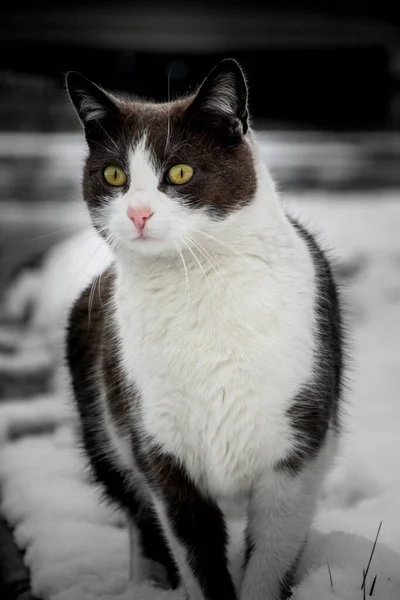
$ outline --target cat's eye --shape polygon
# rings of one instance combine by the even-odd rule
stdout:
[[[103,175],[106,182],[111,185],[116,187],[124,185],[126,181],[127,177],[123,170],[116,166],[110,165],[104,169]]]
[[[191,179],[193,175],[193,168],[189,165],[179,164],[172,167],[168,172],[166,178],[167,182],[171,184],[180,185],[185,183]]]

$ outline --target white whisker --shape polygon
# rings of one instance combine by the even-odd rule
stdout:
[[[90,292],[89,296],[88,307],[88,332],[90,327],[91,321],[91,314],[93,303],[95,289],[100,276],[99,274],[97,277],[96,275],[92,283]]]
[[[97,255],[100,250],[104,248],[103,244],[99,244],[97,248],[85,262],[81,268],[80,267],[79,271],[76,276],[75,282],[78,281],[81,276],[84,272],[86,268],[93,260]]]
[[[98,124],[101,128],[118,151],[119,151],[118,145],[116,143],[111,137],[105,129],[101,124],[99,120],[97,119],[95,119]]]
[[[111,147],[107,145],[101,143],[95,140],[93,142],[98,146],[105,150],[106,152],[115,153],[115,150]],[[104,131],[104,128],[103,129]],[[117,148],[117,145],[116,146]]]
[[[206,273],[201,263],[196,255],[190,246],[182,236],[181,240],[185,245],[197,263],[200,269],[203,274],[211,293],[213,303],[214,317],[216,319],[215,302],[214,292],[213,290]]]
[[[101,282],[102,274],[104,273],[101,273],[99,277],[98,290],[98,295],[101,307],[104,308],[104,307],[101,296]]]
[[[164,150],[164,154],[166,155],[170,142],[171,125],[170,120],[170,104],[169,106],[170,100],[170,84],[171,66],[169,69],[167,83],[167,92],[168,104],[166,109],[167,111],[167,134],[165,146]]]
[[[171,150],[171,153],[175,154],[176,153],[182,148],[187,147],[189,147],[193,149],[197,152],[198,152],[198,149],[195,148],[195,146],[185,140],[182,141],[174,145]]]
[[[189,276],[185,260],[181,249],[178,243],[176,243],[176,248],[181,259],[181,261],[183,265],[185,275],[186,287],[186,308],[187,310],[189,300],[190,290],[190,283]]]
[[[187,239],[192,242],[201,253],[213,269],[220,280],[225,279],[224,285],[226,285],[226,275],[223,271],[220,265],[217,261],[206,249],[199,241],[187,235]]]
[[[239,252],[234,248],[225,242],[216,237],[201,230],[194,229],[193,231],[202,235],[217,243],[223,247],[224,247],[232,252],[238,256],[243,257],[244,255],[245,254]]]
[[[53,231],[49,233],[39,236],[31,238],[28,238],[28,241],[35,241],[58,235],[67,231],[69,231],[72,233],[77,233],[77,230],[79,226],[79,225],[78,221],[76,224],[67,224],[61,228]]]

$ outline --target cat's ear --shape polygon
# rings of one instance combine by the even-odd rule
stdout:
[[[239,64],[233,59],[224,59],[212,70],[203,82],[197,92],[189,108],[192,113],[198,111],[204,115],[208,116],[215,122],[219,120],[230,125],[237,134],[244,135],[248,129],[248,91],[245,76]]]
[[[98,86],[79,73],[71,71],[67,73],[66,81],[66,85],[70,98],[81,121],[85,129],[93,123],[100,121],[108,116],[116,116],[119,112],[118,106],[109,94]]]

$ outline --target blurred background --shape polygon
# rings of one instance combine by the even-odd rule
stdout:
[[[0,398],[37,392],[48,387],[49,357],[42,354],[40,335],[29,352],[29,361],[16,352],[23,340],[26,346],[26,326],[33,321],[48,336],[59,335],[63,327],[55,324],[56,313],[69,304],[67,296],[97,273],[100,254],[88,232],[88,218],[81,198],[80,183],[85,146],[81,128],[64,87],[67,70],[77,70],[104,87],[162,100],[184,93],[196,86],[216,63],[224,57],[235,57],[244,66],[249,82],[251,112],[264,157],[286,201],[294,200],[302,215],[315,219],[317,229],[321,224],[327,241],[345,253],[341,267],[342,277],[354,276],[368,261],[357,245],[361,230],[370,254],[377,239],[393,245],[391,265],[400,262],[400,250],[395,249],[399,223],[393,213],[399,205],[400,173],[400,14],[393,3],[385,2],[265,2],[161,2],[135,0],[104,3],[82,0],[75,2],[7,3],[0,16],[0,321],[3,325],[0,346],[5,354],[0,365]],[[82,231],[84,241],[73,243],[72,234]],[[51,259],[55,246],[64,262]],[[400,293],[395,285],[389,295],[395,299]],[[88,272],[80,284],[76,283],[82,270]],[[393,241],[387,231],[393,227]]]
[[[326,189],[339,191],[354,189],[370,191],[375,188],[395,188],[400,185],[398,162],[400,150],[400,16],[394,3],[376,2],[364,3],[348,1],[335,3],[307,2],[226,3],[137,1],[104,3],[82,0],[78,2],[7,3],[1,10],[0,51],[0,251],[2,259],[0,294],[23,262],[39,258],[72,214],[65,206],[78,197],[83,141],[78,121],[65,92],[64,80],[67,70],[77,70],[105,87],[127,91],[159,100],[166,99],[169,73],[171,96],[178,95],[199,83],[211,67],[223,57],[236,57],[244,67],[249,77],[251,106],[255,127],[263,134],[265,155],[273,174],[284,189]],[[52,231],[54,237],[41,237]]]
[[[65,73],[75,69],[106,88],[126,91],[158,100],[166,100],[169,86],[172,98],[198,84],[218,61],[226,56],[238,59],[248,74],[251,110],[265,160],[277,182],[284,200],[322,233],[323,240],[336,248],[335,272],[348,291],[346,299],[355,360],[352,422],[361,433],[348,455],[367,461],[376,475],[366,475],[357,489],[352,488],[360,467],[346,471],[346,493],[339,482],[332,492],[336,505],[358,506],[349,520],[353,528],[358,521],[360,497],[376,493],[376,482],[394,459],[389,442],[398,445],[400,420],[398,397],[400,362],[400,15],[395,2],[285,2],[175,2],[144,1],[23,3],[17,0],[0,9],[0,400],[31,398],[58,388],[53,375],[60,361],[61,311],[80,274],[87,264],[86,283],[100,269],[102,260],[88,228],[88,220],[80,196],[81,165],[85,152],[83,134],[64,87]],[[375,444],[364,443],[373,429],[385,433],[379,456]],[[392,523],[393,540],[397,535]]]

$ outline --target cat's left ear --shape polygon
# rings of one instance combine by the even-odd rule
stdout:
[[[212,70],[203,82],[189,108],[192,112],[200,111],[204,115],[209,116],[214,122],[219,120],[230,124],[233,132],[237,135],[244,135],[248,129],[248,91],[245,76],[239,64],[233,59],[224,59]]]

